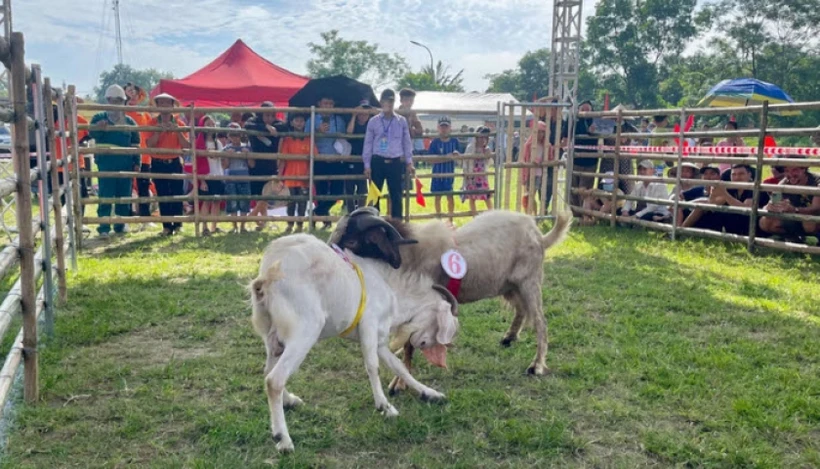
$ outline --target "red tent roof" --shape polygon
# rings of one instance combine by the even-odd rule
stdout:
[[[205,67],[184,78],[176,80],[163,79],[151,92],[152,97],[161,93],[169,93],[186,105],[193,102],[198,106],[253,106],[265,101],[272,101],[277,105],[286,106],[290,98],[308,82],[309,78],[293,73],[268,61],[249,48],[242,40],[238,39],[232,46]]]

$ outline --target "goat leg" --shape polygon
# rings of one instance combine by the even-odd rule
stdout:
[[[412,372],[412,358],[414,351],[413,345],[409,341],[405,343],[404,348],[403,363],[409,374]],[[392,396],[406,389],[407,385],[399,376],[395,376],[391,381],[388,388],[390,396]]]
[[[412,376],[404,365],[390,350],[386,345],[380,345],[377,353],[384,363],[406,383],[411,388],[420,394],[420,398],[424,401],[444,401],[445,395],[437,391],[422,384],[412,377]]]

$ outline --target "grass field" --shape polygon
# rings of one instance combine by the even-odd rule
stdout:
[[[275,233],[164,239],[142,233],[92,246],[82,255],[80,272],[70,278],[69,303],[59,309],[56,336],[41,352],[41,403],[28,407],[20,404],[1,468],[122,467],[185,468],[330,467],[720,467],[820,467],[820,291],[820,266],[810,258],[787,255],[748,256],[741,247],[694,239],[673,243],[652,232],[598,228],[575,229],[567,242],[550,252],[545,266],[544,303],[550,329],[549,377],[533,378],[523,373],[535,350],[530,328],[511,349],[498,346],[512,316],[497,299],[461,306],[462,329],[451,352],[449,370],[434,369],[418,362],[417,378],[449,395],[444,405],[426,404],[408,393],[392,398],[400,417],[387,421],[375,411],[357,344],[341,340],[325,341],[315,348],[289,386],[307,405],[287,413],[296,453],[278,456],[270,435],[262,372],[265,350],[251,330],[244,286],[255,274],[262,249]]]

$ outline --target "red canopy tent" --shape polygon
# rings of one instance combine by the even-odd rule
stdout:
[[[249,48],[242,40],[238,39],[232,46],[205,67],[184,78],[176,80],[163,79],[150,93],[151,98],[161,93],[168,93],[180,100],[183,105],[188,105],[193,102],[197,106],[256,106],[265,101],[270,101],[279,106],[287,106],[289,99],[306,84],[309,78],[293,73],[268,61]]]

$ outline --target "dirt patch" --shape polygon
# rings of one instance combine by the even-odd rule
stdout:
[[[157,330],[147,329],[123,335],[103,344],[93,347],[96,349],[94,353],[109,359],[114,358],[123,363],[138,367],[147,367],[165,365],[173,361],[181,361],[216,355],[216,351],[206,347],[186,347],[174,338],[164,337]]]

